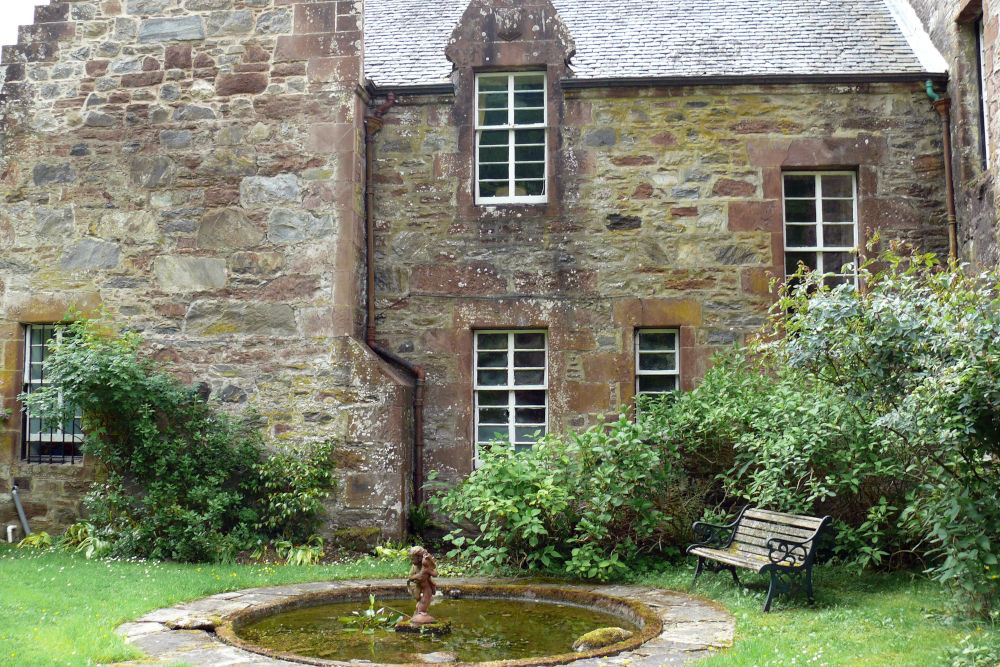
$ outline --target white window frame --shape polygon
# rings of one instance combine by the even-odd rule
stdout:
[[[74,463],[82,461],[82,454],[79,450],[79,445],[84,441],[84,435],[80,426],[81,413],[77,410],[71,431],[67,433],[63,428],[64,424],[51,426],[44,420],[31,416],[25,407],[22,422],[22,459],[32,463]],[[23,382],[22,391],[27,394],[46,384],[44,376],[43,366],[49,348],[53,340],[60,340],[63,334],[62,326],[54,324],[25,324],[24,329]],[[56,455],[50,451],[48,454],[32,453],[33,444],[38,450],[54,443],[64,445],[63,453]],[[43,332],[42,344],[33,344],[33,333],[39,330]],[[33,436],[32,421],[37,421],[39,428],[37,433]],[[37,377],[31,377],[34,368],[38,369]],[[47,332],[52,335],[43,335]],[[70,451],[66,452],[66,446]]]
[[[474,464],[478,466],[481,446],[485,445],[494,440],[480,440],[480,408],[489,409],[494,406],[504,410],[503,406],[480,405],[480,392],[507,392],[507,442],[513,443],[515,447],[530,447],[534,439],[517,439],[516,434],[516,411],[518,407],[530,409],[544,409],[545,416],[544,421],[537,430],[543,435],[548,432],[549,419],[548,382],[549,349],[547,331],[535,329],[525,330],[474,330],[473,368],[474,404],[474,435],[475,451]],[[480,336],[505,334],[507,338],[506,348],[507,360],[505,368],[507,375],[506,382],[501,385],[480,384],[479,379],[479,370],[486,369],[499,370],[500,367],[479,367]],[[544,353],[543,380],[541,384],[516,384],[515,371],[522,370],[538,370],[537,366],[518,367],[514,365],[515,352],[539,351],[538,348],[518,348],[515,344],[515,337],[521,334],[539,334],[543,336]],[[544,393],[543,405],[517,406],[515,393],[520,391],[540,391]],[[495,422],[484,426],[502,426]]]
[[[680,328],[642,328],[635,330],[634,343],[635,395],[640,396],[654,396],[679,391],[680,387],[681,366],[680,343]],[[643,353],[650,354],[665,353],[670,352],[674,354],[675,362],[673,370],[642,370],[640,358]],[[645,334],[657,334],[660,333],[670,333],[674,335],[674,345],[673,349],[640,350],[640,338]],[[667,391],[644,391],[640,389],[640,378],[652,376],[674,376],[674,389]]]
[[[477,74],[475,80],[474,110],[475,132],[475,176],[474,183],[476,204],[482,205],[505,204],[539,204],[548,202],[548,183],[549,169],[547,113],[548,109],[548,95],[547,76],[544,71],[531,70],[519,72],[485,72]],[[543,158],[542,195],[512,195],[487,197],[480,195],[480,145],[483,131],[497,131],[508,130],[508,192],[515,193],[516,151],[515,136],[517,130],[543,129]],[[517,77],[530,76],[542,75],[543,108],[543,119],[541,123],[515,124],[514,86]],[[497,78],[507,76],[507,122],[501,125],[480,125],[480,81],[484,78]]]
[[[984,17],[981,13],[974,26],[977,50],[977,62],[980,114],[981,129],[980,138],[983,143],[982,151],[985,168],[990,169],[992,161],[990,147],[989,109],[988,105],[986,59],[984,29]]]
[[[817,266],[810,268],[823,274],[829,273],[850,278],[853,284],[857,285],[858,231],[859,227],[858,210],[858,193],[857,174],[853,171],[782,171],[782,197],[783,241],[784,253],[815,253]],[[850,246],[836,245],[827,246],[824,241],[823,230],[823,203],[822,176],[850,176],[852,185],[852,214],[853,220],[849,223],[838,221],[842,225],[852,224],[852,242]],[[785,180],[786,176],[813,176],[815,180],[815,188],[813,197],[788,197],[785,191]],[[811,222],[788,221],[786,203],[790,200],[813,200],[817,219]],[[804,227],[810,224],[815,227],[816,244],[812,246],[790,246],[788,242],[788,226]],[[842,265],[827,267],[824,262],[824,253],[847,252],[854,256],[854,273],[846,274],[841,272]],[[844,197],[827,197],[827,199],[847,199]],[[791,275],[787,271],[786,259],[786,279]]]

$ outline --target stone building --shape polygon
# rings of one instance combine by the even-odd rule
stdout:
[[[902,0],[735,0],[722,4],[641,0],[440,0],[430,9],[423,0],[53,0],[4,52],[0,172],[0,396],[13,415],[0,426],[0,485],[19,484],[31,519],[41,527],[68,522],[93,471],[74,436],[23,419],[15,396],[35,382],[49,329],[73,307],[86,313],[104,304],[121,324],[143,331],[152,352],[235,411],[253,403],[264,415],[270,442],[340,440],[339,484],[324,530],[368,524],[397,536],[428,469],[455,480],[473,469],[478,448],[497,436],[525,446],[541,431],[584,428],[615,412],[638,392],[684,390],[704,373],[712,353],[759,329],[772,298],[768,279],[803,261],[851,281],[849,264],[874,230],[945,254],[948,246],[942,119],[929,102],[926,81],[940,93],[949,85],[945,62]],[[0,500],[0,519],[10,519],[10,504]]]

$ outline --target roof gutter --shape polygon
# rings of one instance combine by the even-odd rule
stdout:
[[[910,72],[896,73],[773,74],[727,75],[637,77],[595,78],[564,78],[559,81],[563,89],[642,87],[724,86],[744,85],[844,84],[879,83],[902,83],[932,81],[936,83],[947,83],[948,73]]]

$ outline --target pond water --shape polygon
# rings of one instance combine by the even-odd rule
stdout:
[[[635,632],[637,628],[625,619],[608,613],[568,604],[502,599],[464,599],[435,601],[429,612],[435,617],[451,620],[451,632],[443,636],[405,634],[383,629],[365,633],[339,620],[369,608],[363,601],[323,605],[276,614],[240,629],[236,633],[244,640],[282,652],[331,660],[365,660],[380,663],[409,663],[426,661],[419,656],[441,652],[451,653],[458,662],[475,662],[516,659],[571,653],[574,640],[584,633],[603,627],[618,626]],[[377,600],[374,605],[409,616],[413,608],[413,600]],[[432,658],[428,661],[447,661]]]

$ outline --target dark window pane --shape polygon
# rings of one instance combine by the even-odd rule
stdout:
[[[815,175],[800,175],[786,174],[784,177],[784,197],[811,197],[815,196]]]
[[[488,109],[506,109],[508,106],[508,96],[506,92],[498,92],[487,93],[481,92],[479,96],[479,106],[481,110]]]
[[[544,435],[545,429],[532,425],[534,426],[520,427],[515,427],[515,438],[518,443],[527,442],[535,442],[539,436]]]
[[[503,126],[508,124],[508,114],[506,109],[501,110],[480,110],[478,122],[482,126]]]
[[[824,278],[824,284],[829,287],[832,288],[842,284],[854,285],[854,280],[853,276],[829,276]]]
[[[854,247],[855,243],[854,238],[854,225],[823,225],[823,233],[824,245],[828,247]]]
[[[545,144],[545,129],[532,129],[530,130],[515,130],[515,145],[536,144]]]
[[[544,85],[544,74],[540,73],[532,73],[530,74],[522,74],[514,75],[514,90],[541,90]]]
[[[519,386],[530,385],[540,385],[544,384],[544,370],[529,370],[521,371],[515,370],[514,375],[514,384]]]
[[[498,425],[496,424],[506,425],[509,420],[509,410],[502,408],[481,408],[479,411],[479,423],[485,425],[485,424]]]
[[[509,169],[506,163],[500,164],[481,164],[479,167],[479,174],[480,180],[492,180],[507,179],[509,176]]]
[[[490,349],[491,350],[507,350],[508,336],[506,333],[479,333],[477,336],[477,345],[480,350]]]
[[[540,332],[530,332],[526,333],[518,333],[514,335],[514,345],[516,349],[545,349],[545,334]]]
[[[644,375],[638,377],[638,392],[661,392],[672,391],[676,389],[676,376],[670,375]]]
[[[509,132],[505,130],[500,131],[494,130],[482,131],[480,134],[480,146],[508,146]]]
[[[538,146],[520,146],[515,148],[515,160],[519,162],[544,162],[545,158],[545,147],[540,145]]]
[[[823,272],[844,273],[842,267],[846,264],[854,264],[855,259],[852,253],[848,252],[829,252],[823,254]],[[848,272],[853,272],[853,269],[849,269]]]
[[[786,225],[786,247],[816,247],[816,229],[815,225],[810,225],[806,226],[800,225]]]
[[[507,427],[487,426],[480,426],[478,430],[478,442],[488,442],[494,440],[507,440],[509,436],[509,431]]]
[[[545,363],[545,351],[532,351],[528,352],[518,351],[514,355],[514,366],[519,368],[530,367],[544,367]]]
[[[519,181],[521,180],[515,182],[516,194],[520,196],[539,196],[544,194],[544,181],[540,180],[534,181]]]
[[[477,364],[479,367],[486,368],[505,368],[507,365],[507,354],[505,351],[501,352],[488,352],[480,351],[478,355]]]
[[[848,174],[821,175],[821,188],[823,197],[854,197],[853,177]]]
[[[804,264],[810,269],[814,269],[817,267],[816,258],[816,252],[785,252],[786,274],[791,274],[797,272],[799,262]]]
[[[518,180],[525,179],[539,179],[544,178],[545,172],[545,163],[517,163],[515,166],[515,176]]]
[[[785,200],[785,214],[786,222],[812,222],[816,221],[815,201],[811,200]]]
[[[515,412],[515,420],[517,424],[544,424],[546,417],[544,408],[518,408]]]
[[[479,185],[479,193],[480,197],[493,197],[504,196],[509,186],[496,182],[481,182]]]
[[[824,199],[822,203],[824,222],[854,222],[854,209],[853,200],[843,199],[834,199],[830,200]]]
[[[544,95],[542,91],[527,91],[523,92],[516,92],[514,96],[514,105],[515,109],[522,108],[542,108],[544,105]]]
[[[639,369],[645,371],[671,371],[676,370],[676,362],[675,355],[671,353],[650,353],[648,352],[639,354]]]
[[[676,334],[673,332],[640,332],[639,337],[639,348],[641,351],[652,350],[670,350],[672,351],[676,349]]]
[[[478,384],[488,386],[502,386],[507,384],[507,374],[506,370],[481,370],[477,372]]]
[[[522,390],[520,391],[515,391],[515,403],[518,407],[525,406],[534,406],[545,407],[545,390]]]
[[[518,125],[540,124],[544,123],[544,109],[516,109],[514,115],[514,123]]]
[[[509,159],[509,149],[507,146],[497,147],[491,147],[481,146],[479,154],[481,163],[500,163],[507,164]]]
[[[504,406],[508,405],[509,395],[508,391],[478,391],[477,394],[478,402],[479,406]]]
[[[478,77],[479,87],[479,91],[506,91],[508,88],[508,80],[506,75],[495,76],[483,75]]]

